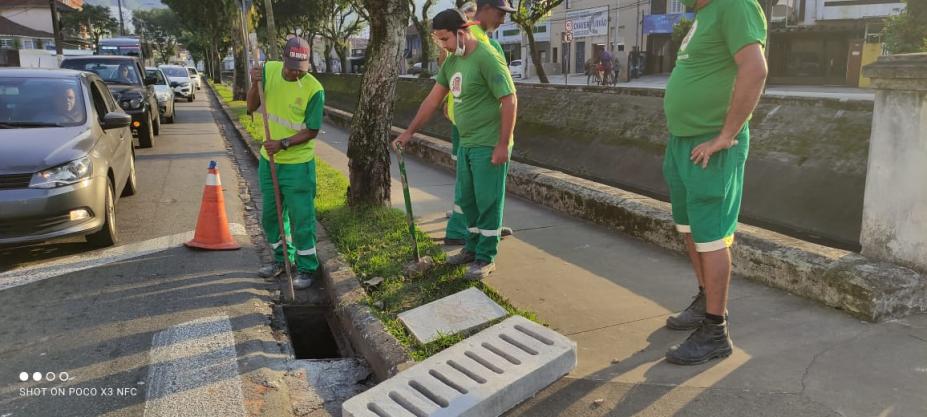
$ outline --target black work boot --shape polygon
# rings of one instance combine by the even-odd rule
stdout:
[[[719,324],[713,323],[709,320],[703,320],[699,328],[692,333],[683,344],[671,347],[666,354],[666,360],[671,363],[679,365],[695,365],[704,363],[715,358],[726,358],[732,354],[732,344],[729,334],[726,321]]]
[[[705,318],[706,310],[706,297],[704,290],[700,289],[698,294],[689,306],[684,310],[667,318],[666,323],[666,327],[672,330],[690,330],[698,328]]]

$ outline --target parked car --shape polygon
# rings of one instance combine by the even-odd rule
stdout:
[[[130,56],[96,56],[80,56],[67,58],[61,63],[62,68],[91,72],[97,74],[108,86],[119,106],[133,117],[132,127],[133,133],[138,135],[140,148],[152,148],[154,137],[160,133],[160,114],[155,91],[153,85],[156,80],[143,78],[145,73],[137,59]]]
[[[524,78],[524,70],[523,61],[519,59],[510,61],[509,68],[510,73],[513,78]]]
[[[153,78],[157,81],[153,85],[156,95],[160,114],[164,122],[171,124],[175,122],[175,106],[174,102],[175,98],[174,90],[168,85],[167,77],[160,68],[153,67],[145,67],[146,78]]]
[[[188,103],[195,100],[195,88],[193,85],[193,81],[185,67],[174,65],[162,65],[158,67],[167,75],[170,86],[174,89],[175,95],[187,99]]]
[[[118,240],[115,211],[119,196],[134,195],[137,190],[134,153],[130,125],[133,119],[118,106],[103,79],[92,73],[58,69],[16,69],[0,69],[0,192],[0,245],[18,245],[74,235],[85,235],[88,242],[96,246],[111,246]]]
[[[191,79],[196,88],[196,90],[200,90],[202,87],[202,77],[194,67],[188,66],[186,68]]]
[[[415,63],[408,69],[407,73],[411,75],[417,75],[421,73],[422,71],[422,66],[420,62],[419,63]]]

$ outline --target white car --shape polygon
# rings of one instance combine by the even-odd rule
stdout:
[[[523,61],[518,59],[510,61],[509,68],[510,73],[513,78],[524,78],[524,72]]]
[[[198,71],[194,67],[188,66],[186,68],[191,79],[196,87],[197,90],[200,90],[202,87],[202,81],[201,76]]]
[[[176,96],[187,99],[188,103],[195,100],[195,87],[186,68],[182,66],[172,65],[161,65],[159,67],[168,78],[170,85],[174,90]]]

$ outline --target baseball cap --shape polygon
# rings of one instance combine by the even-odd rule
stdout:
[[[310,44],[307,41],[299,37],[292,37],[287,42],[283,51],[283,59],[285,68],[290,69],[294,69],[302,71],[309,71]]]
[[[508,0],[477,0],[477,6],[480,7],[484,5],[489,5],[496,8],[504,11],[510,13],[517,12],[510,4]]]
[[[450,8],[439,13],[432,19],[432,30],[439,30],[456,31],[465,28],[474,24],[474,23],[468,21],[464,14],[459,10],[455,8]]]

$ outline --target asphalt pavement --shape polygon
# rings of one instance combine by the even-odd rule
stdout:
[[[137,149],[138,194],[117,202],[117,223],[122,241],[114,248],[90,251],[80,237],[21,248],[0,248],[0,379],[0,417],[87,416],[202,416],[289,415],[289,402],[277,383],[268,383],[281,375],[275,369],[287,355],[275,339],[270,323],[273,286],[254,274],[261,261],[255,246],[245,232],[247,196],[243,199],[234,155],[221,134],[205,89],[192,104],[178,101],[176,123],[163,125],[152,149]],[[194,251],[180,245],[195,227],[210,160],[218,161],[227,213],[241,250],[225,252]]]

